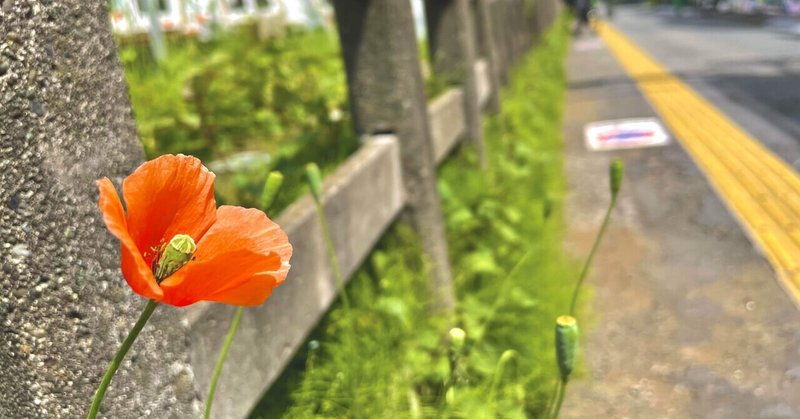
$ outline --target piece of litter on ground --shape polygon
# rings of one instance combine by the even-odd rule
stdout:
[[[625,119],[591,122],[584,127],[584,138],[587,149],[594,151],[614,150],[658,146],[669,144],[669,136],[659,121],[655,118],[635,118],[633,119]]]

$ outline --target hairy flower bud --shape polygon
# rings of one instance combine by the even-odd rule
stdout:
[[[157,281],[160,282],[174,273],[184,265],[190,261],[196,249],[196,245],[194,241],[190,236],[183,234],[178,234],[173,237],[164,249],[157,263],[155,274]]]
[[[262,211],[269,211],[273,205],[282,186],[283,185],[284,177],[282,173],[278,171],[273,171],[269,173],[263,188],[260,203]]]
[[[322,176],[319,167],[314,163],[308,163],[306,166],[306,174],[309,185],[312,195],[317,202],[321,202],[322,192]]]

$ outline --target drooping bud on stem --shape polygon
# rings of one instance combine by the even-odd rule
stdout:
[[[576,319],[573,316],[563,315],[556,318],[556,349],[557,361],[562,381],[567,381],[574,367],[578,344],[579,331]]]
[[[314,163],[308,163],[306,166],[306,175],[312,195],[317,202],[321,202],[322,192],[322,176],[319,167]]]
[[[610,184],[610,188],[612,199],[616,198],[620,190],[624,175],[624,164],[620,159],[616,158],[611,162],[609,169]]]
[[[269,174],[265,182],[260,201],[261,209],[266,212],[270,210],[273,205],[282,186],[283,185],[284,177],[282,173],[278,171],[271,171]]]
[[[174,236],[166,246],[157,263],[155,274],[157,281],[160,282],[174,273],[184,265],[190,261],[196,249],[196,245],[194,241],[190,236],[183,234],[179,234]]]

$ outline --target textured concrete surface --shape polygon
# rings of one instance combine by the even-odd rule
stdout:
[[[490,71],[491,70],[487,60],[483,59],[480,59],[475,62],[475,69],[477,88],[477,95],[480,108],[484,109],[490,101],[492,94],[492,88]]]
[[[428,110],[428,115],[434,159],[436,163],[443,161],[450,153],[461,138],[467,128],[463,102],[464,95],[462,88],[451,88],[437,97],[429,103]]]
[[[485,155],[477,76],[475,69],[477,57],[478,43],[475,14],[470,0],[427,0],[425,4],[430,59],[436,76],[459,84],[463,93],[462,102],[466,125],[466,137],[473,144],[482,166],[485,166]]]
[[[654,115],[650,108],[599,40],[587,35],[574,42],[569,60],[569,86],[565,125],[568,176],[572,192],[567,201],[570,227],[569,250],[582,257],[588,250],[607,202],[607,164],[612,156],[620,156],[626,162],[627,174],[618,208],[589,280],[595,298],[590,302],[592,321],[584,324],[583,375],[570,386],[562,416],[580,418],[791,418],[800,416],[800,314],[776,282],[772,270],[747,239],[686,153],[675,143],[665,147],[593,154],[584,149],[581,130],[585,123],[597,120]]]
[[[394,133],[400,141],[403,180],[407,191],[409,212],[414,228],[421,233],[421,245],[431,260],[433,302],[444,311],[452,311],[454,307],[454,295],[447,246],[442,219],[441,206],[436,186],[436,170],[418,49],[410,3],[378,0],[334,0],[334,5],[339,36],[346,69],[350,102],[356,132],[361,135]]]
[[[146,302],[130,291],[119,273],[118,242],[105,230],[97,207],[94,180],[105,175],[117,182],[133,170],[143,157],[138,144],[121,71],[109,29],[105,1],[72,1],[52,2],[4,0],[0,18],[0,418],[82,418],[106,366]],[[194,416],[198,399],[189,360],[181,312],[160,307],[136,344],[109,389],[102,412],[108,418],[188,418]]]

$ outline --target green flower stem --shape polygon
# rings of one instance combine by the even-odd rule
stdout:
[[[590,266],[609,223],[611,214],[616,205],[617,200],[617,196],[612,196],[612,197],[606,212],[600,229],[597,235],[587,258],[581,272],[573,293],[570,306],[569,314],[575,318],[575,314],[576,306],[579,292],[586,277]]]
[[[529,247],[525,254],[520,258],[505,277],[501,281],[500,289],[490,309],[489,313],[481,323],[480,329],[483,330],[493,321],[495,316],[502,305],[510,288],[512,280],[511,280],[527,261],[534,254],[538,247]]]
[[[546,418],[550,418],[552,414],[552,411],[556,402],[558,398],[560,387],[561,381],[559,377],[555,382],[555,386],[554,387],[551,395],[548,399],[548,401],[544,410]]]
[[[214,397],[219,378],[225,361],[237,330],[240,321],[244,311],[244,307],[240,305],[237,309],[220,352],[213,372],[206,400],[204,416],[205,419],[209,419],[211,415],[211,411]]]
[[[516,351],[510,349],[505,351],[504,351],[499,360],[492,379],[488,398],[490,405],[494,406],[497,392],[502,378],[505,373],[506,365],[511,361],[515,359],[517,355]]]
[[[97,389],[86,419],[95,419],[107,389],[112,379],[122,362],[125,356],[154,311],[159,302],[154,300],[150,300],[144,309],[139,318],[120,347],[115,356],[109,365]]]
[[[313,163],[306,164],[306,171],[307,179],[316,210],[326,248],[338,290],[338,293],[341,298],[343,309],[345,313],[345,323],[348,329],[345,333],[345,340],[351,352],[351,357],[356,360],[357,354],[355,331],[355,324],[348,295],[346,291],[345,286],[330,229],[329,223],[322,204],[322,177],[319,169],[317,165]],[[360,417],[357,390],[358,385],[356,378],[353,374],[348,374],[344,377],[353,392],[352,409],[353,417]]]
[[[560,384],[558,390],[558,395],[556,403],[554,407],[553,416],[552,414],[552,419],[556,419],[559,417],[561,408],[565,397],[567,381],[563,380],[560,380]]]
[[[339,262],[336,253],[327,217],[320,201],[315,198],[314,200],[316,209],[321,226],[329,258],[333,271],[334,277],[337,283],[338,291],[341,296],[343,305],[348,313],[350,312],[350,303],[346,292]]]

